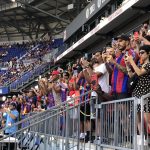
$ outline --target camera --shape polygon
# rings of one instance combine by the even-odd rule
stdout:
[[[125,56],[126,58],[128,55],[128,51],[126,51]]]
[[[82,58],[85,60],[90,61],[92,57],[92,54],[85,53],[84,57]]]
[[[128,52],[127,50],[124,57],[125,59],[125,61],[128,56]]]
[[[88,60],[88,54],[86,52],[83,58],[84,60]]]

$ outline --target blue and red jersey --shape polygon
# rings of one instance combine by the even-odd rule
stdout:
[[[79,87],[80,95],[82,95],[91,90],[90,84],[89,86],[85,78],[83,77],[81,77],[78,81],[78,83],[77,83]],[[89,93],[84,96],[80,96],[80,102],[84,102],[85,100],[90,99],[91,94]]]
[[[67,100],[68,90],[68,85],[65,83],[60,83],[61,91],[60,95],[61,93],[61,101],[64,102]]]
[[[126,93],[127,91],[127,85],[128,79],[128,75],[127,75],[121,71],[116,67],[114,67],[114,71],[113,71],[111,83],[112,87],[112,92],[117,93]],[[121,66],[126,67],[124,59],[124,54],[121,54],[117,59],[116,57],[116,62],[121,65]]]
[[[46,107],[50,108],[54,106],[55,106],[55,102],[54,97],[52,92],[51,91],[48,95],[48,101],[49,99],[48,106]]]
[[[126,93],[128,92],[127,85],[128,79],[128,75],[124,73],[115,66],[114,65],[114,70],[112,76],[111,82],[112,90],[113,93]],[[125,61],[124,58],[125,54],[122,54],[116,58],[116,62],[120,65],[124,67],[126,67]],[[129,51],[128,49],[128,55],[132,55],[133,58],[136,63],[138,60],[138,56],[136,52],[134,50],[130,49]]]

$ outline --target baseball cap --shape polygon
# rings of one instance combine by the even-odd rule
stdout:
[[[115,38],[116,40],[121,39],[126,41],[130,41],[130,40],[129,36],[128,36],[124,34],[123,34],[121,35],[120,35]]]
[[[53,70],[51,74],[52,75],[59,75],[61,73],[59,71],[55,70]]]

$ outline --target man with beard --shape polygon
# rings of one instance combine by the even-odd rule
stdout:
[[[90,66],[90,63],[86,60],[82,59],[82,67],[84,68],[83,71],[84,76],[88,83],[89,82],[92,86],[93,88],[91,89],[95,90],[95,88],[99,85],[104,93],[109,93],[109,74],[105,64],[102,57],[102,53],[103,52],[99,51],[94,54],[94,60]],[[90,104],[91,106],[91,115],[93,114],[95,110],[94,105],[95,101],[92,101],[95,99],[96,101],[97,94],[94,90],[91,94],[92,98],[92,100]],[[100,140],[100,113],[98,110],[98,122],[96,130],[97,135],[97,139],[95,140]],[[104,99],[101,99],[99,96],[98,103],[99,104]],[[95,81],[93,80],[95,77]],[[94,77],[93,79],[91,78]],[[93,84],[94,82],[94,86]]]
[[[98,80],[98,86],[99,84],[102,88],[102,89],[105,93],[109,93],[109,74],[105,64],[102,57],[102,52],[99,51],[95,53],[94,56],[94,63],[93,61],[92,67],[90,67],[89,62],[85,61],[87,60],[82,60],[82,62],[84,70],[83,72],[85,77],[87,81],[91,81],[91,77],[94,72],[97,76]],[[96,96],[96,93],[93,93],[93,96]],[[86,73],[87,72],[89,73]]]
[[[119,99],[128,98],[129,96],[127,87],[128,77],[127,71],[124,58],[127,56],[125,55],[131,55],[134,59],[135,62],[137,62],[138,58],[138,56],[136,52],[132,49],[131,48],[130,41],[129,37],[125,35],[122,35],[117,37],[118,47],[119,52],[120,50],[120,55],[117,55],[115,60],[112,55],[109,56],[108,61],[114,66],[113,69],[111,83],[112,89],[112,93],[114,97],[115,100]]]
[[[56,70],[55,69],[52,73],[52,77],[51,75],[50,80],[51,85],[50,85],[49,89],[52,93],[54,98],[55,104],[57,106],[61,105],[61,93],[60,78],[60,72]]]

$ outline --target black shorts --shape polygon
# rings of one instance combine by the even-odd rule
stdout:
[[[81,122],[85,121],[90,120],[90,104],[88,103],[83,106],[81,104],[80,109],[80,121],[83,121]]]

